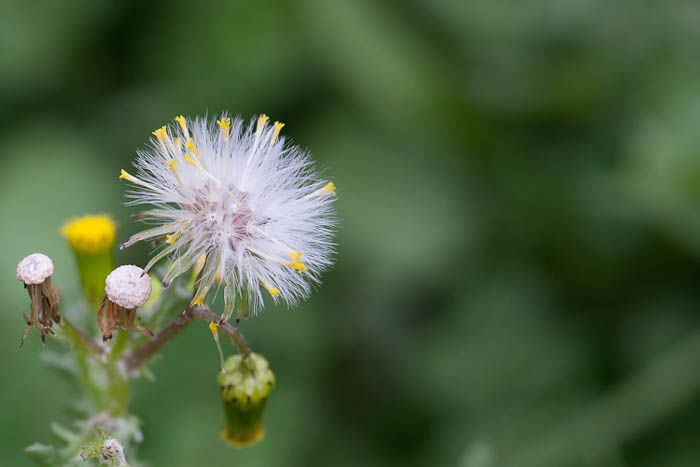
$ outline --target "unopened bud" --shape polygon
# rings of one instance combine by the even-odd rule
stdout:
[[[153,335],[151,331],[136,324],[136,309],[144,304],[148,299],[151,293],[151,278],[140,267],[133,265],[125,265],[117,268],[108,275],[105,281],[105,295],[98,309],[97,320],[105,341],[110,339],[115,329],[134,329],[149,336]]]
[[[252,445],[263,439],[264,433],[262,418],[268,396],[275,384],[275,378],[265,358],[258,354],[253,353],[246,356],[236,355],[229,357],[225,362],[223,371],[218,375],[218,381],[225,409],[226,419],[222,434],[225,439],[234,446],[241,447]]]
[[[53,322],[60,323],[60,316],[57,311],[60,300],[58,293],[52,283],[51,278],[54,268],[52,260],[47,255],[36,253],[26,257],[20,261],[17,267],[17,278],[24,283],[29,295],[31,303],[31,314],[25,318],[28,326],[22,337],[22,342],[33,326],[40,331],[42,342],[47,334],[54,334],[52,327]]]

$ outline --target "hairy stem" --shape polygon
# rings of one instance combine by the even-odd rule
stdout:
[[[188,306],[183,313],[174,318],[172,322],[156,335],[125,358],[125,367],[128,373],[132,373],[148,361],[172,339],[188,326],[192,319],[196,318],[206,322],[217,322],[219,317],[205,306]],[[251,351],[247,341],[243,335],[239,330],[228,323],[218,325],[222,332],[226,334],[237,347],[245,359],[250,355]]]
[[[192,319],[191,311],[191,307],[187,307],[182,314],[175,317],[172,322],[152,338],[125,358],[125,367],[128,373],[135,371],[149,360],[167,343],[188,326]]]
[[[107,359],[105,366],[109,383],[108,388],[109,410],[112,415],[119,416],[126,414],[129,402],[129,385],[127,380],[119,369],[117,362],[126,347],[128,340],[128,331],[124,330],[119,330],[116,338]]]
[[[235,327],[228,323],[219,324],[221,331],[227,335],[238,349],[242,355],[246,358],[250,355],[251,351],[249,344],[243,334]],[[194,307],[190,310],[193,316],[205,322],[218,322],[219,318],[217,315],[205,307]]]
[[[70,322],[65,316],[61,316],[61,324],[73,343],[90,353],[96,356],[104,354],[105,348]]]

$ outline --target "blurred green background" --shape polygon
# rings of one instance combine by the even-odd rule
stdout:
[[[142,418],[145,440],[138,454],[154,466],[612,466],[698,466],[700,455],[700,3],[688,1],[578,0],[523,1],[411,0],[186,1],[0,0],[0,243],[0,294],[4,299],[0,316],[0,465],[32,465],[22,452],[25,445],[49,439],[50,420],[70,421],[64,405],[76,397],[71,386],[39,361],[42,349],[35,332],[18,350],[28,300],[15,278],[15,263],[25,255],[39,250],[55,258],[57,281],[65,301],[79,298],[74,262],[58,230],[68,216],[106,211],[119,219],[121,240],[141,228],[128,218],[117,176],[155,129],[178,114],[195,115],[229,110],[248,118],[262,111],[287,124],[284,132],[310,151],[338,186],[338,262],[313,298],[295,310],[272,308],[241,325],[255,349],[267,356],[279,379],[266,413],[266,441],[246,450],[234,450],[218,438],[223,415],[215,381],[218,360],[206,325],[196,322],[153,364],[156,382],[139,381],[134,388],[134,412]],[[144,264],[148,248],[117,252],[117,262]]]

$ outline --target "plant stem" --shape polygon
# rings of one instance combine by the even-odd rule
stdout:
[[[67,334],[74,344],[84,350],[94,355],[99,356],[103,354],[105,350],[105,348],[70,322],[65,316],[61,316],[61,323]]]
[[[202,306],[188,306],[183,313],[174,318],[172,322],[155,336],[133,352],[124,359],[125,367],[128,374],[132,373],[149,360],[172,339],[188,326],[192,319],[196,318],[209,323],[218,321],[218,316],[206,307]],[[240,331],[228,323],[219,324],[221,331],[225,333],[237,347],[246,360],[250,355],[251,351],[247,341]]]
[[[188,326],[192,319],[190,311],[192,307],[187,307],[183,313],[175,317],[174,320],[156,335],[126,357],[124,361],[127,374],[129,374],[136,370],[142,365],[152,358],[163,346]]]
[[[128,339],[128,330],[119,330],[106,362],[105,367],[109,381],[108,388],[109,411],[111,415],[120,416],[126,414],[129,402],[129,386],[127,378],[123,375],[118,366],[118,360],[127,345]]]
[[[245,358],[249,357],[251,353],[250,347],[244,335],[235,327],[228,323],[218,324],[221,329],[231,340]],[[218,316],[207,308],[199,306],[201,307],[194,307],[190,310],[193,316],[205,322],[218,322],[219,318]]]

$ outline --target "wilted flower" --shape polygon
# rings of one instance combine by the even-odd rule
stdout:
[[[101,445],[101,452],[98,458],[100,464],[106,464],[110,465],[123,466],[127,465],[124,453],[124,449],[120,442],[113,438],[109,438]]]
[[[150,330],[136,324],[136,309],[144,304],[149,298],[151,291],[151,279],[140,267],[132,265],[125,265],[117,268],[108,275],[105,281],[105,295],[98,309],[97,316],[97,321],[105,341],[112,338],[114,330],[121,329],[133,329],[150,336],[154,335]]]
[[[262,289],[266,289],[276,302],[279,298],[291,306],[309,295],[312,282],[318,282],[320,273],[329,266],[334,226],[332,207],[335,184],[320,179],[307,153],[296,146],[286,145],[280,131],[284,125],[278,122],[269,125],[267,116],[263,115],[246,126],[242,119],[223,116],[215,124],[202,118],[189,122],[182,116],[176,118],[176,123],[156,130],[149,149],[138,152],[136,177],[122,170],[121,177],[137,186],[131,194],[133,204],[150,204],[155,207],[139,216],[160,225],[132,236],[122,247],[127,247],[139,241],[154,238],[164,238],[163,249],[145,266],[147,271],[159,260],[169,255],[172,260],[163,279],[165,287],[176,277],[191,268],[200,257],[207,258],[197,281],[193,304],[202,304],[208,291],[219,281],[224,285],[224,321],[231,316],[237,298],[257,312],[263,302]]]
[[[47,334],[54,334],[52,327],[53,322],[60,323],[60,315],[58,314],[59,296],[57,291],[53,285],[51,279],[54,269],[53,261],[46,255],[39,253],[34,253],[21,260],[17,267],[17,278],[24,283],[31,300],[31,313],[26,319],[28,326],[22,337],[22,342],[33,326],[40,331],[42,342]]]

